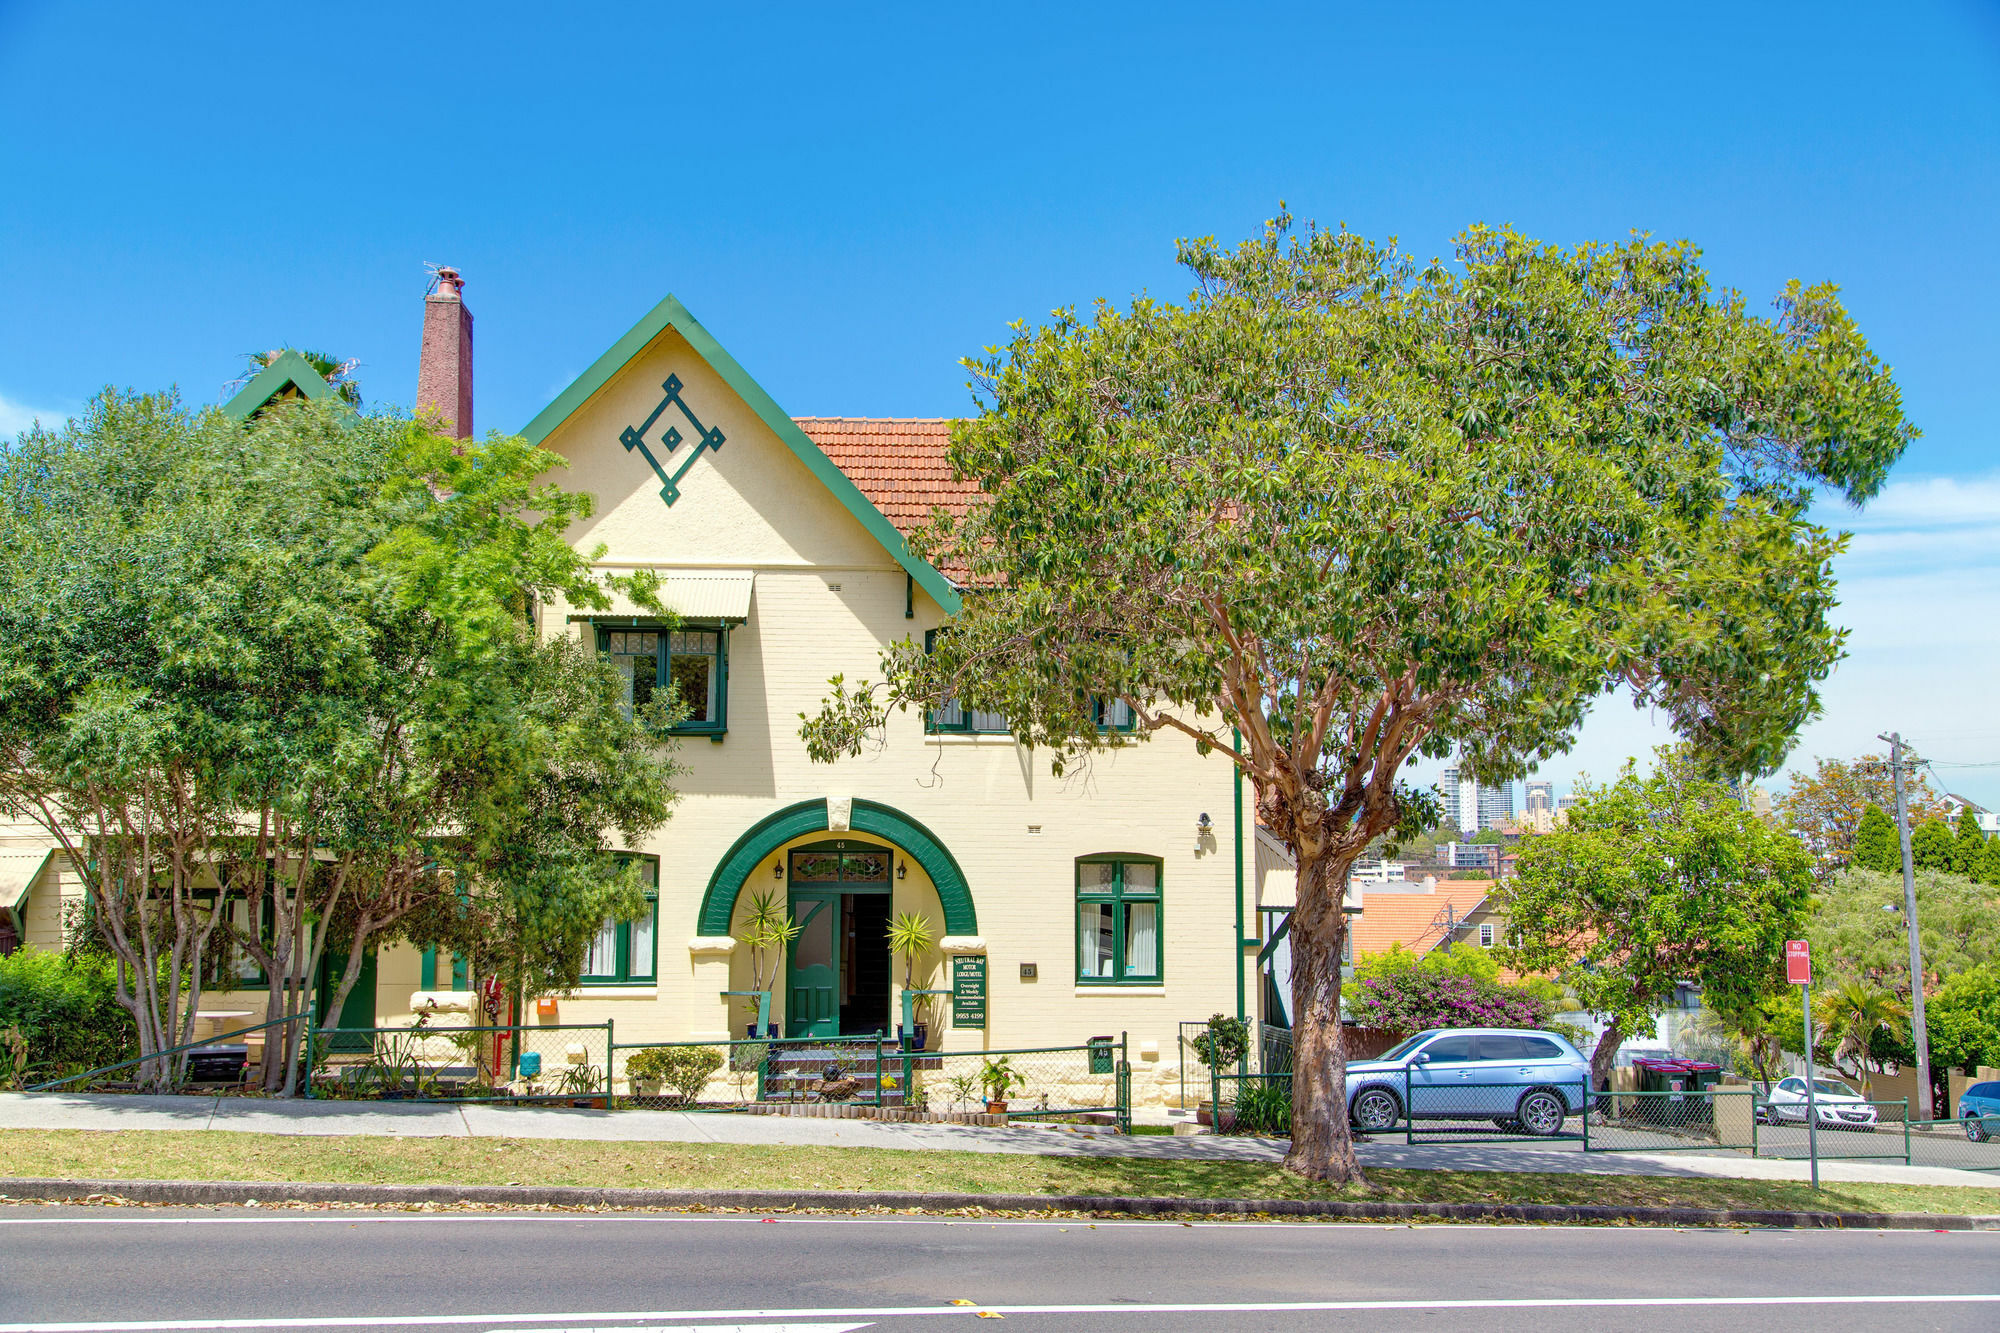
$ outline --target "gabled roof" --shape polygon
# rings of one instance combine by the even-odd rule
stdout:
[[[1421,955],[1440,944],[1440,936],[1435,926],[1443,909],[1450,906],[1454,920],[1461,921],[1484,902],[1494,884],[1489,880],[1440,881],[1433,892],[1392,892],[1364,887],[1362,897],[1365,912],[1351,923],[1354,954],[1385,952],[1397,942]]]
[[[619,339],[520,432],[529,442],[538,446],[642,352],[662,332],[671,326],[885,549],[896,562],[949,614],[959,610],[959,594],[939,571],[910,553],[901,530],[770,396],[673,295],[669,295]]]
[[[223,406],[223,411],[239,422],[246,421],[269,402],[290,390],[310,400],[321,400],[332,396],[335,391],[296,350],[286,350],[246,383],[244,387]]]
[[[804,417],[794,419],[804,432],[857,486],[906,538],[929,519],[933,508],[940,508],[955,518],[963,516],[979,493],[976,483],[955,480],[947,455],[952,422],[947,419],[904,419]],[[948,567],[945,573],[963,578],[965,570]]]

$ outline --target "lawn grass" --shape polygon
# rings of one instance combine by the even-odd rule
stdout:
[[[1371,1199],[1387,1201],[1532,1203],[2000,1214],[2000,1189],[1884,1184],[1835,1184],[1815,1192],[1806,1183],[1650,1176],[1378,1169],[1368,1171],[1373,1192],[1312,1184],[1261,1163],[762,1145],[604,1142],[567,1140],[292,1136],[192,1131],[0,1130],[0,1177],[428,1184],[511,1184],[701,1188],[854,1190],[1283,1199]]]

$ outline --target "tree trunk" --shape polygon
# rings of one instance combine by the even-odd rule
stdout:
[[[1296,903],[1290,933],[1293,973],[1294,1029],[1292,1143],[1283,1163],[1287,1169],[1306,1178],[1342,1184],[1366,1184],[1355,1156],[1345,1088],[1344,1043],[1340,1020],[1341,956],[1346,926],[1341,901],[1347,867],[1339,867],[1337,879],[1326,859],[1312,864],[1301,859],[1297,871]]]
[[[1601,1034],[1593,1050],[1590,1063],[1593,1091],[1608,1088],[1617,1053],[1622,1043],[1624,1032],[1622,1019],[1614,1015]]]

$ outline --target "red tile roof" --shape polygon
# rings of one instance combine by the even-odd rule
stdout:
[[[905,537],[928,519],[934,505],[955,516],[963,514],[978,491],[974,483],[954,481],[946,455],[951,421],[944,419],[901,419],[802,417],[794,419],[802,430],[840,468]]]
[[[1432,928],[1447,903],[1454,908],[1454,918],[1461,920],[1485,899],[1494,884],[1489,880],[1451,880],[1439,882],[1434,893],[1362,890],[1362,915],[1351,922],[1354,955],[1387,951],[1396,942],[1420,954],[1438,946],[1441,936]]]

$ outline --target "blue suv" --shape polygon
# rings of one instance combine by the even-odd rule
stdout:
[[[1407,1113],[1411,1119],[1488,1119],[1504,1130],[1540,1135],[1559,1134],[1567,1117],[1585,1109],[1590,1062],[1562,1036],[1544,1031],[1492,1028],[1429,1030],[1413,1035],[1376,1059],[1350,1062],[1346,1067],[1351,1121],[1362,1131],[1382,1131],[1401,1123]]]
[[[1987,1081],[1970,1085],[1961,1096],[1957,1109],[1966,1137],[1973,1142],[1984,1143],[2000,1131],[2000,1081]]]

